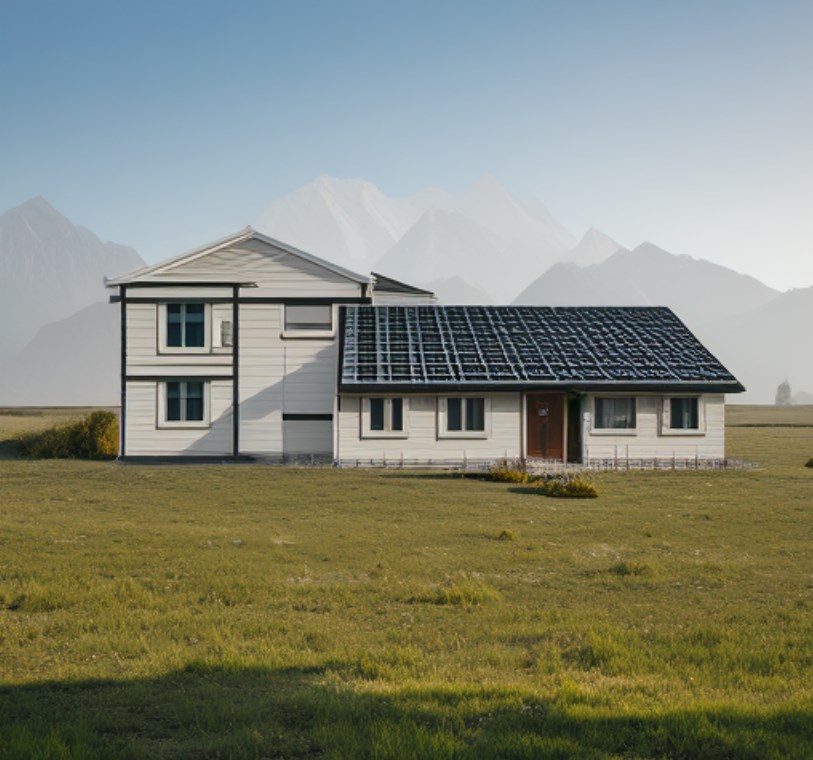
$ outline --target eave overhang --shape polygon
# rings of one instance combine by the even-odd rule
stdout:
[[[678,394],[683,393],[740,393],[747,389],[739,382],[668,381],[659,382],[599,381],[557,381],[494,381],[472,382],[446,381],[427,383],[391,383],[381,382],[357,383],[339,382],[339,392],[348,394],[391,393],[395,394],[426,393],[440,394],[451,393],[525,392],[632,393]]]

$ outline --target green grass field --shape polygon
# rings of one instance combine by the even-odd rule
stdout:
[[[700,472],[603,473],[593,477],[601,496],[590,500],[550,500],[526,488],[435,473],[289,468],[262,466],[123,466],[113,463],[18,461],[9,442],[0,447],[0,757],[240,757],[761,758],[813,757],[813,469],[803,466],[813,454],[813,406],[786,410],[729,407],[728,450],[733,457],[759,462],[759,469]],[[52,418],[0,413],[0,441]]]

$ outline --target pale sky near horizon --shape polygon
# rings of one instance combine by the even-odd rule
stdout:
[[[290,192],[321,174],[368,179],[389,195],[409,195],[429,185],[459,191],[489,171],[517,195],[538,197],[576,237],[593,225],[629,248],[648,240],[670,251],[711,260],[757,277],[777,289],[813,286],[813,4],[812,0],[654,2],[625,0],[597,2],[488,2],[462,1],[299,2],[49,2],[0,0],[0,213],[38,194],[47,197],[64,215],[109,240],[133,246],[151,263],[252,224],[272,199]]]

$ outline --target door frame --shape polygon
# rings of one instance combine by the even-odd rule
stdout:
[[[562,410],[562,456],[561,460],[563,464],[567,463],[568,429],[568,396],[567,392],[558,390],[550,391],[529,391],[524,393],[522,397],[522,412],[521,416],[522,432],[522,449],[525,459],[530,458],[529,448],[528,431],[530,421],[528,409],[530,398],[534,396],[555,396],[561,398]]]

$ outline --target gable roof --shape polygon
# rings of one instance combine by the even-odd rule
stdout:
[[[379,291],[391,293],[400,293],[416,295],[435,296],[434,292],[416,287],[372,271],[371,275],[373,279],[374,287],[374,291]]]
[[[744,388],[667,307],[530,307],[506,306],[355,306],[343,308],[340,390],[348,391],[486,390],[490,389],[659,390],[701,392],[741,392]]]
[[[106,286],[111,287],[131,284],[141,281],[159,282],[151,279],[157,275],[162,275],[180,266],[212,253],[253,239],[270,246],[360,284],[369,284],[369,277],[356,273],[258,232],[249,226],[242,231],[161,262],[157,264],[143,267],[123,275],[106,280]],[[233,282],[223,283],[222,278],[218,278],[218,284],[247,285],[238,278]],[[168,279],[161,279],[160,284],[169,284]]]

